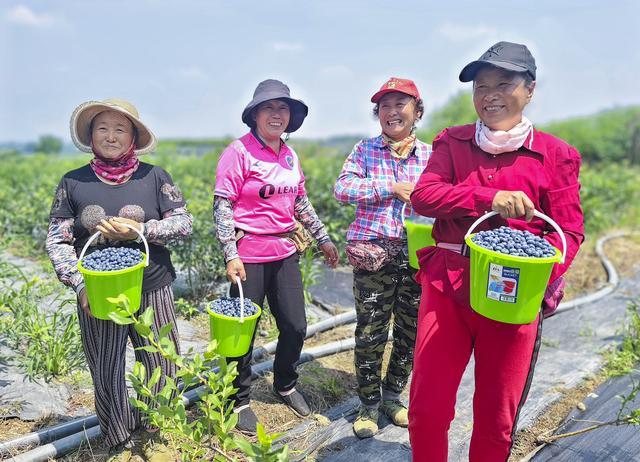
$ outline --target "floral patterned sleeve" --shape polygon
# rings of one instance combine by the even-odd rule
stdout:
[[[45,245],[47,253],[53,265],[55,273],[60,281],[67,286],[71,287],[78,293],[84,286],[83,278],[77,269],[77,258],[75,250],[73,246],[74,238],[73,234],[74,218],[51,218],[49,224],[48,232]]]
[[[233,217],[233,204],[229,199],[216,195],[214,198],[214,218],[216,237],[220,243],[223,251],[225,262],[239,257],[235,236],[235,225]]]
[[[294,208],[294,216],[309,232],[317,242],[320,245],[331,241],[323,224],[314,209],[306,194],[296,198]]]
[[[164,213],[162,220],[150,220],[144,223],[144,236],[149,243],[153,243],[159,245],[163,245],[180,240],[190,235],[192,231],[192,224],[193,220],[192,215],[188,212],[186,207],[178,207]]]

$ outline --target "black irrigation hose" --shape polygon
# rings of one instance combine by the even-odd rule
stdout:
[[[0,456],[10,455],[20,449],[33,444],[41,444],[48,441],[53,441],[18,456],[14,456],[12,460],[23,462],[37,462],[46,461],[53,457],[64,455],[78,448],[83,441],[97,437],[101,434],[95,414],[90,416],[73,420],[51,428],[28,434],[7,442],[0,443]],[[611,293],[619,283],[619,278],[614,267],[604,254],[603,247],[608,240],[631,235],[630,233],[618,232],[603,237],[598,240],[596,246],[596,253],[600,258],[607,274],[608,280],[605,287],[591,294],[560,304],[556,313],[558,314],[574,309],[579,306],[598,300]],[[311,360],[349,350],[354,347],[354,338],[333,342],[303,351],[299,363],[303,363]],[[355,321],[355,311],[350,311],[319,322],[309,327],[307,337],[319,332]],[[262,375],[271,369],[274,361],[268,360],[252,366],[252,373],[254,377]],[[200,394],[205,391],[204,387],[199,387],[184,393],[185,404],[190,405],[199,400]],[[275,352],[276,340],[256,349],[253,355],[254,360],[267,353]]]
[[[48,428],[34,432],[29,433],[13,440],[6,442],[0,444],[0,456],[5,456],[10,455],[22,449],[33,446],[38,446],[64,437],[81,431],[81,430],[98,425],[98,420],[96,414],[90,416],[76,419]]]

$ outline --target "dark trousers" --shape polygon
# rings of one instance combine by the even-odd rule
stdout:
[[[287,391],[295,386],[298,376],[295,367],[300,356],[307,328],[302,278],[300,271],[298,253],[281,260],[265,263],[244,263],[247,279],[243,284],[244,296],[262,307],[266,296],[271,312],[275,318],[279,333],[274,363],[274,387],[279,391]],[[233,384],[238,390],[235,397],[236,407],[249,403],[251,376],[251,369],[250,365],[255,331],[248,354],[241,357],[227,358],[228,361],[238,361],[238,374]],[[233,283],[229,294],[233,297],[239,296],[238,287]]]
[[[149,345],[148,340],[140,336],[131,325],[120,325],[108,320],[102,320],[87,316],[78,305],[78,314],[83,345],[86,359],[94,384],[96,413],[106,445],[112,447],[129,439],[133,431],[139,426],[150,427],[137,408],[131,409],[125,378],[125,362],[127,339],[130,338],[135,351],[135,359],[145,365],[147,382],[156,368],[160,366],[162,373],[161,378],[153,388],[153,393],[160,393],[166,382],[165,376],[175,377],[177,366],[157,353],[151,353],[136,348]],[[169,336],[180,354],[172,288],[168,285],[155,290],[142,293],[142,307],[154,307],[154,319],[152,328],[156,335],[163,326],[172,323],[173,327]],[[145,397],[138,395],[139,400],[149,403]]]

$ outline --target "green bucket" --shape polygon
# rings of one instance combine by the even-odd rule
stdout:
[[[226,316],[216,313],[209,309],[207,310],[210,318],[210,338],[217,340],[217,351],[221,356],[228,357],[239,357],[244,355],[248,352],[251,345],[257,323],[262,311],[259,305],[254,303],[258,310],[256,314],[246,317],[242,316],[239,318]],[[242,308],[244,305],[244,297],[240,280],[237,276],[237,283],[239,288]]]
[[[404,214],[405,216],[406,202],[403,206],[402,211],[403,224],[406,228],[408,247],[408,257],[410,266],[415,269],[419,269],[419,264],[417,255],[417,251],[425,247],[434,246],[435,242],[432,235],[433,224],[420,223],[413,221],[409,218],[405,219]]]
[[[561,236],[563,247],[562,254],[557,248],[555,256],[544,258],[518,257],[504,254],[483,248],[472,242],[472,231],[483,221],[497,214],[496,212],[488,213],[473,223],[465,237],[465,241],[471,250],[470,259],[470,303],[474,311],[492,320],[512,324],[528,324],[535,320],[539,312],[553,266],[557,262],[563,263],[566,252],[566,238],[559,226],[549,217],[535,210],[534,215],[550,223]]]
[[[124,225],[137,232],[142,238],[146,251],[141,262],[131,267],[115,271],[95,271],[84,268],[81,262],[89,246],[100,233],[95,233],[87,242],[81,252],[77,265],[78,269],[82,275],[85,283],[85,288],[91,312],[95,318],[103,320],[110,320],[109,313],[115,310],[117,305],[108,301],[107,298],[114,298],[122,294],[127,295],[131,307],[135,307],[136,311],[140,309],[144,268],[149,265],[149,250],[147,241],[137,229],[129,225]]]

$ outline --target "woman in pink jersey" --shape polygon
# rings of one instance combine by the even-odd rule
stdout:
[[[304,226],[317,242],[329,266],[334,267],[338,264],[338,253],[307,197],[304,185],[305,181],[297,154],[282,139],[283,133],[291,133],[299,129],[308,113],[308,107],[300,100],[291,98],[289,88],[280,81],[270,79],[262,82],[257,86],[252,100],[243,111],[241,120],[251,128],[249,132],[229,145],[222,154],[217,167],[214,203],[214,215],[216,223],[216,235],[222,246],[227,267],[227,277],[232,282],[231,295],[238,296],[237,276],[243,281],[244,295],[262,307],[266,295],[279,330],[278,344],[274,362],[274,394],[300,416],[308,416],[311,411],[305,398],[295,387],[298,375],[294,367],[300,356],[306,332],[306,320],[303,287],[296,247],[287,236],[296,226],[296,220]],[[236,389],[234,411],[239,414],[237,428],[245,433],[256,433],[257,418],[249,405],[252,347],[244,357],[227,359],[237,361],[239,374],[234,383]]]

